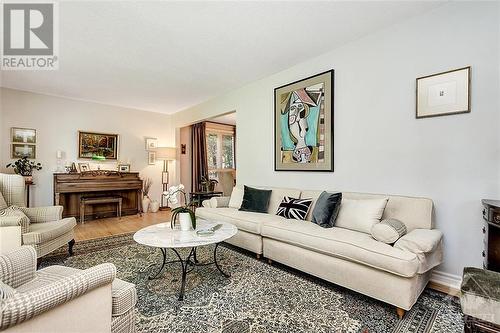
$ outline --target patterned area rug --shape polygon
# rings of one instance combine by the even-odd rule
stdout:
[[[63,250],[43,259],[42,267],[57,264],[84,269],[103,262],[110,262],[116,264],[118,277],[136,284],[138,293],[137,316],[137,332],[221,332],[225,333],[296,332],[396,332],[401,333],[462,332],[463,322],[458,299],[430,290],[425,290],[418,302],[402,321],[397,319],[394,307],[278,264],[270,265],[241,250],[228,246],[218,247],[218,258],[224,270],[233,275],[228,279],[221,275],[214,266],[198,267],[188,275],[184,301],[178,301],[181,271],[179,263],[170,264],[157,279],[151,280],[146,279],[161,264],[161,254],[159,250],[136,244],[130,235],[121,235],[102,239],[79,242],[75,245],[75,257],[67,258]],[[212,261],[213,247],[198,248],[198,259],[203,262]],[[168,252],[169,259],[174,260],[174,253]]]

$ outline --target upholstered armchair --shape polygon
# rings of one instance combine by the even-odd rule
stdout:
[[[36,271],[37,256],[32,246],[23,246],[0,257],[0,331],[10,333],[33,332],[49,332],[53,333],[72,332],[90,332],[135,333],[135,305],[137,301],[137,296],[135,285],[115,278],[116,269],[113,264],[105,263],[83,270],[61,266],[52,266]]]
[[[18,244],[26,245],[30,245],[34,247],[39,258],[67,244],[69,245],[69,252],[72,256],[72,249],[74,242],[74,233],[73,229],[76,225],[76,218],[62,218],[63,206],[56,206],[29,208],[25,207],[25,184],[24,179],[21,175],[0,174],[0,230],[2,243],[7,243],[7,241],[17,240]],[[8,234],[7,238],[4,234]]]

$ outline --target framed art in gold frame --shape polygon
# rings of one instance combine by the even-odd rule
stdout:
[[[274,159],[275,171],[313,171],[332,172],[334,168],[333,148],[334,144],[333,128],[334,70],[330,70],[274,89]]]
[[[79,152],[78,157],[82,159],[91,158],[94,156],[102,156],[109,160],[116,160],[118,157],[118,141],[119,137],[118,134],[110,134],[90,132],[78,131]]]
[[[467,113],[471,112],[471,95],[470,91],[471,73],[471,66],[457,69],[421,77],[416,79],[416,119]]]

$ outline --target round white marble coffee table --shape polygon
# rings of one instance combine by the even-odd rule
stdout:
[[[182,231],[176,226],[173,230],[170,225],[170,222],[158,224],[146,227],[136,232],[133,237],[136,242],[143,245],[159,248],[162,252],[163,260],[161,266],[156,274],[148,278],[153,280],[162,272],[166,264],[177,262],[181,264],[182,268],[182,279],[179,300],[183,300],[185,291],[186,275],[193,269],[187,269],[191,266],[205,266],[214,264],[219,271],[226,277],[230,277],[230,274],[225,273],[218,264],[217,259],[217,249],[220,243],[232,237],[237,233],[237,229],[234,225],[224,222],[210,222],[205,220],[197,219],[197,229],[189,231]],[[209,263],[199,263],[196,257],[196,253],[197,247],[209,245],[215,244],[213,255],[214,261]],[[207,229],[215,226],[219,224],[223,226],[215,231],[213,235],[207,236],[201,236],[197,235],[196,230],[205,229]],[[175,248],[191,248],[190,252],[186,259],[182,259],[180,254]],[[167,250],[170,249],[174,252],[178,259],[167,262]]]

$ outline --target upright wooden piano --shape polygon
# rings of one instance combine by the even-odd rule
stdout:
[[[123,173],[114,171],[99,170],[80,173],[54,173],[54,204],[64,206],[63,217],[74,217],[79,219],[80,213],[80,201],[83,196],[87,197],[100,196],[118,195],[122,197],[122,215],[129,215],[141,213],[141,201],[142,181],[137,172]],[[99,205],[85,206],[85,217],[97,218],[112,217],[116,216],[116,205],[110,204],[103,204]]]

